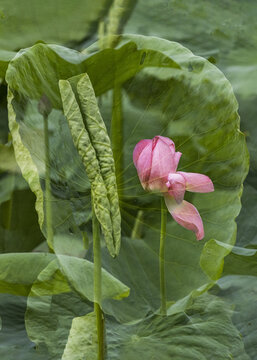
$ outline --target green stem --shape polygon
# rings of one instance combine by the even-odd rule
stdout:
[[[4,222],[3,226],[6,230],[10,230],[11,228],[12,213],[13,201],[13,193],[12,193],[10,198],[4,205],[3,203],[4,211],[4,218],[3,222]]]
[[[4,230],[2,235],[3,237],[3,241],[1,241],[0,252],[5,252],[6,250],[6,246],[8,242],[8,235],[7,231],[11,229],[12,219],[13,198],[13,195],[14,197],[13,191],[12,193],[9,200],[0,205],[0,214],[2,215],[1,218],[1,224]]]
[[[117,35],[121,34],[125,25],[129,18],[136,4],[137,0],[113,0],[112,5],[109,10],[107,26],[106,31],[107,37],[106,42],[107,40],[107,47],[111,47],[109,48],[115,47],[118,42],[119,39]]]
[[[52,217],[51,196],[51,192],[50,171],[50,158],[49,143],[48,122],[48,116],[44,115],[44,130],[45,152],[45,202],[46,222],[47,242],[50,249],[50,253],[52,251],[53,243],[53,236]]]
[[[4,229],[9,230],[11,229],[12,217],[13,204],[13,200],[15,184],[15,175],[14,175],[10,177],[10,182],[12,182],[12,186],[13,190],[10,196],[10,199],[4,203],[2,205],[3,211],[3,215],[2,219],[3,227]]]
[[[123,128],[122,105],[122,89],[121,85],[114,84],[113,95],[112,115],[111,130],[111,137],[112,147],[115,164],[116,175],[119,198],[120,200],[123,195],[122,189],[123,187]]]
[[[98,340],[98,360],[104,360],[105,347],[104,340],[104,320],[103,313],[101,309],[102,292],[101,283],[102,270],[101,267],[101,254],[100,233],[99,224],[94,212],[93,215],[93,242],[94,264],[94,309],[96,317],[97,330]]]
[[[105,45],[104,45],[105,29],[105,25],[104,20],[100,20],[99,22],[98,29],[98,33],[99,45],[99,49],[102,50],[103,50]]]
[[[136,220],[135,221],[134,226],[132,230],[131,237],[133,239],[139,239],[141,237],[142,227],[143,211],[141,210],[139,210],[137,214]]]
[[[160,283],[161,308],[160,312],[162,316],[167,314],[166,307],[166,291],[165,270],[165,248],[166,228],[167,212],[165,202],[163,197],[162,196],[161,203],[161,227],[160,238],[159,259]]]
[[[84,249],[87,250],[89,249],[89,238],[86,232],[84,231],[83,230],[82,234]]]

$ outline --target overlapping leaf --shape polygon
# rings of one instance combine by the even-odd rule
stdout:
[[[56,258],[43,269],[38,275],[31,288],[28,300],[28,306],[26,314],[26,326],[30,339],[36,343],[40,351],[45,351],[44,346],[46,346],[49,352],[53,357],[61,354],[66,344],[72,317],[76,316],[80,316],[88,312],[92,311],[92,303],[94,300],[94,281],[93,277],[94,269],[94,265],[86,260],[77,258],[72,256],[58,255],[58,262]],[[129,295],[129,288],[116,279],[104,270],[102,271],[102,296],[104,300],[110,297],[119,300]],[[70,350],[73,346],[74,339],[70,339],[66,352],[69,354]],[[94,336],[89,328],[89,337]],[[55,345],[58,338],[58,346]],[[48,335],[53,333],[53,337]]]
[[[43,219],[43,205],[42,192],[44,185],[40,179],[44,177],[45,166],[44,161],[44,143],[42,133],[42,117],[37,110],[37,102],[43,94],[47,95],[54,108],[48,119],[49,124],[51,177],[53,225],[55,233],[71,231],[77,233],[84,228],[89,216],[88,212],[90,205],[88,180],[81,161],[72,142],[71,136],[62,113],[62,104],[58,85],[59,79],[66,79],[70,77],[87,71],[92,82],[96,95],[109,90],[116,80],[121,83],[132,76],[142,68],[149,65],[179,67],[174,61],[158,50],[151,50],[143,63],[141,60],[144,50],[138,50],[135,44],[129,43],[117,50],[107,49],[94,55],[83,55],[77,52],[61,47],[50,45],[38,44],[27,50],[23,51],[10,63],[6,77],[10,90],[9,96],[10,128],[16,141],[14,146],[17,153],[17,161],[37,197],[37,209],[41,226]],[[113,62],[122,66],[113,66]],[[105,62],[105,68],[101,65]],[[25,156],[28,161],[24,162]]]
[[[214,181],[215,191],[211,194],[186,194],[187,199],[197,207],[203,219],[205,230],[205,241],[196,244],[194,235],[175,224],[169,217],[167,229],[167,242],[171,242],[168,258],[171,265],[169,280],[172,288],[170,300],[182,298],[192,291],[215,279],[221,275],[223,258],[227,253],[220,254],[220,262],[204,260],[202,270],[199,265],[201,250],[207,240],[213,238],[231,245],[235,243],[236,228],[235,219],[241,209],[240,198],[242,191],[242,183],[248,170],[248,156],[244,136],[239,129],[239,118],[237,112],[237,103],[229,83],[219,70],[206,60],[195,56],[189,51],[177,44],[138,36],[127,36],[126,40],[133,39],[139,48],[161,48],[180,65],[181,70],[146,68],[125,84],[130,100],[124,95],[123,100],[125,131],[130,135],[126,140],[123,150],[125,158],[125,200],[122,206],[123,228],[130,234],[138,211],[143,211],[143,220],[141,220],[141,235],[157,255],[160,224],[160,202],[158,196],[145,194],[139,183],[132,161],[132,154],[135,144],[143,138],[151,138],[157,134],[169,136],[175,141],[176,148],[183,153],[179,166],[179,170],[205,173]],[[110,117],[111,104],[108,108],[108,99],[104,99],[101,110],[106,118]]]
[[[0,291],[2,293],[6,293],[18,295],[28,295],[31,287],[41,271],[54,259],[54,255],[50,254],[32,253],[24,253],[16,254],[11,253],[9,254],[1,254],[0,258],[1,258],[0,264],[1,268]]]
[[[0,265],[2,269],[0,281],[0,293],[8,293],[16,295],[28,295],[30,293],[34,296],[48,295],[66,292],[70,290],[69,284],[82,296],[94,302],[93,270],[94,266],[90,261],[70,256],[58,255],[58,262],[54,254],[40,253],[27,253],[11,254],[2,254]],[[129,288],[113,277],[107,271],[103,270],[102,279],[102,293],[103,299],[111,298],[120,299],[129,295]],[[32,266],[33,271],[29,270]]]
[[[25,297],[5,294],[0,294],[0,312],[2,320],[2,328],[0,332],[0,355],[2,360],[8,360],[11,358],[18,358],[21,360],[33,360],[37,359],[44,360],[48,359],[46,354],[42,354],[42,355],[35,351],[34,344],[29,340],[25,330],[24,319],[24,315],[26,310],[27,302]]]
[[[97,344],[98,340],[97,340],[96,317],[94,312],[85,315],[81,317],[75,317],[72,322],[68,340],[61,360],[79,360],[85,357],[89,360],[97,360],[97,351],[98,353]]]
[[[159,198],[155,195],[143,193],[132,164],[132,151],[136,143],[143,138],[151,138],[158,134],[169,136],[175,141],[178,150],[184,153],[178,170],[199,172],[209,175],[215,183],[215,193],[187,195],[189,200],[197,206],[203,218],[207,240],[215,239],[230,246],[234,244],[236,227],[234,220],[240,209],[241,184],[247,172],[248,160],[244,137],[240,132],[236,101],[229,83],[221,73],[207,61],[194,55],[178,44],[154,38],[128,36],[123,38],[117,49],[108,49],[88,55],[82,55],[63,48],[39,44],[21,53],[10,63],[7,74],[7,81],[14,96],[10,101],[20,127],[20,136],[36,166],[36,172],[44,177],[42,154],[28,140],[35,123],[39,124],[33,134],[39,132],[41,119],[35,113],[37,102],[43,93],[47,95],[55,108],[52,118],[52,149],[58,149],[56,159],[52,159],[52,187],[58,200],[63,196],[65,187],[63,181],[55,187],[55,179],[59,180],[56,163],[60,162],[63,166],[67,158],[62,155],[64,151],[76,153],[67,131],[61,130],[69,140],[64,147],[54,145],[60,135],[55,128],[65,128],[64,119],[61,113],[62,105],[58,87],[58,81],[87,72],[97,95],[103,94],[113,87],[114,83],[124,84],[129,97],[123,93],[124,105],[124,130],[128,136],[124,145],[125,163],[125,197],[122,205],[123,231],[130,236],[138,211],[144,212],[141,218],[141,235],[145,240],[133,239],[139,243],[134,246],[128,240],[121,251],[121,257],[115,260],[104,257],[104,266],[126,283],[126,272],[139,272],[128,285],[137,286],[141,296],[132,293],[132,301],[123,306],[124,316],[117,305],[117,317],[123,321],[138,318],[140,312],[145,315],[150,311],[159,310],[158,286],[159,204]],[[219,261],[209,262],[205,252],[202,256],[202,269],[199,264],[203,243],[196,243],[192,234],[181,228],[170,219],[167,228],[167,262],[168,300],[174,302],[183,300],[197,289],[205,289],[221,274],[223,257],[227,252],[221,253]],[[149,356],[148,350],[154,352],[160,339],[152,340],[149,328],[155,328],[155,321],[152,317],[145,328],[138,327],[136,331],[143,334],[139,339],[130,331],[124,330],[126,341],[113,345],[113,356],[120,356],[126,351],[128,360],[136,352],[142,357],[143,350]],[[63,271],[76,290],[83,296],[86,292],[82,274],[78,275],[80,266],[74,265],[73,260],[60,256]],[[203,355],[208,347],[214,351],[217,341],[203,339],[199,342],[197,332],[196,347],[188,353],[188,358],[197,359],[212,354]],[[222,347],[218,347],[216,357],[226,359],[232,356],[245,357],[239,341],[239,349],[231,351],[232,338]],[[102,99],[101,111],[105,120],[110,118],[108,111],[111,107],[108,96]],[[166,322],[160,325],[157,319],[156,332],[169,339],[169,331],[164,330]],[[172,350],[166,342],[164,356],[180,356],[176,347]],[[66,199],[71,199],[74,178],[68,177]],[[115,301],[105,305],[107,312],[115,316]],[[213,340],[221,328],[216,324],[214,334],[209,334]],[[86,221],[76,217],[75,223],[79,226]],[[136,276],[140,277],[139,263],[143,281],[137,283]],[[65,221],[65,216],[60,215],[61,207],[58,211],[59,218]],[[86,263],[81,259],[77,259],[75,264]],[[149,285],[155,297],[149,301],[148,297],[152,296]],[[70,164],[71,174],[76,172]],[[203,351],[200,344],[207,344]],[[90,51],[97,50],[93,46]],[[28,117],[29,112],[34,118]]]
[[[232,358],[240,360],[248,360],[249,358],[244,350],[243,343],[239,333],[231,321],[231,310],[226,303],[214,296],[207,295],[199,297],[185,311],[167,317],[165,322],[162,316],[152,315],[134,324],[119,324],[111,318],[106,318],[107,344],[107,359],[149,359],[150,356],[157,359],[161,356],[164,360],[172,358],[177,360],[186,359],[194,360],[205,359],[212,360],[214,355],[217,359],[228,360]],[[90,307],[85,303],[80,302],[69,294],[60,297],[59,295],[51,298],[30,299],[39,301],[30,304],[27,314],[26,324],[33,339],[39,347],[40,353],[51,354],[51,359],[60,359],[64,351],[66,358],[69,353],[70,358],[79,359],[85,355],[94,356],[95,354],[89,351],[88,333],[92,330],[92,325],[89,321]],[[55,346],[58,340],[59,347]],[[70,305],[73,298],[73,306]],[[65,349],[67,338],[68,342]]]
[[[38,213],[39,221],[39,225],[42,226],[44,221],[43,204],[43,193],[40,184],[39,176],[35,165],[32,159],[28,149],[24,145],[21,139],[18,122],[16,120],[16,114],[13,108],[12,103],[14,96],[10,89],[9,96],[9,106],[8,110],[9,116],[9,125],[10,131],[12,135],[13,140],[13,144],[15,151],[16,159],[21,169],[21,171],[25,179],[28,183],[31,189],[36,195],[36,209]]]
[[[69,292],[63,294],[51,296],[29,297],[25,320],[26,328],[29,338],[37,345],[37,349],[34,353],[34,357],[35,359],[42,354],[47,359],[49,358],[59,360],[61,357],[68,339],[69,331],[74,317],[84,316],[84,314],[92,311],[92,307],[89,303],[85,301],[77,294],[73,292]]]
[[[245,349],[250,359],[256,359],[256,346],[257,324],[256,309],[257,303],[256,299],[257,289],[257,284],[256,277],[244,275],[233,275],[231,276],[226,276],[220,279],[218,283],[219,289],[216,294],[229,303],[234,309],[232,320],[235,325],[240,332],[241,335],[244,342]]]
[[[257,75],[256,60],[256,22],[252,19],[256,18],[256,4],[251,1],[239,2],[234,0],[222,1],[207,1],[197,0],[193,2],[172,0],[156,2],[152,1],[146,2],[139,0],[136,10],[127,24],[125,30],[129,32],[139,32],[146,35],[153,34],[172,40],[179,41],[197,54],[204,56],[216,64],[225,74],[231,82],[239,103],[239,111],[241,118],[241,128],[245,133],[250,156],[250,171],[245,183],[242,199],[242,209],[237,221],[238,227],[237,242],[238,246],[256,245],[257,234],[256,225],[256,201],[257,197],[256,186],[257,167],[256,158],[256,90],[256,79]],[[246,297],[250,300],[246,305],[244,298],[244,291],[248,294],[250,288],[255,288],[256,278],[248,280],[247,273],[251,274],[255,267],[254,262],[254,256],[241,256],[233,254],[225,259],[225,272],[229,263],[238,274],[242,271],[245,275],[240,277],[240,275],[225,280],[227,284],[224,293],[237,304],[235,318],[241,318],[239,325],[240,332],[244,334],[246,348],[254,360],[256,352],[254,336],[257,327],[254,321],[252,321],[254,304],[249,298],[254,298],[254,294]],[[217,254],[212,252],[217,260]],[[241,249],[242,254],[245,249]]]
[[[127,197],[123,204],[123,229],[129,236],[138,210],[143,210],[143,235],[157,256],[159,231],[159,197],[143,193],[132,164],[132,152],[136,143],[143,138],[151,138],[159,133],[172,138],[183,155],[178,170],[199,172],[209,175],[214,182],[215,190],[214,194],[187,194],[188,199],[196,205],[202,215],[205,227],[206,240],[213,238],[230,244],[234,243],[236,226],[234,220],[240,209],[241,184],[247,172],[248,156],[243,135],[239,130],[239,118],[237,112],[237,104],[230,85],[222,73],[206,60],[195,56],[188,50],[178,44],[159,39],[136,36],[125,36],[117,49],[108,49],[85,56],[65,49],[39,44],[20,54],[9,66],[7,76],[8,85],[16,95],[12,102],[18,112],[18,104],[39,98],[43,92],[47,95],[55,108],[62,108],[58,87],[58,81],[87,71],[97,96],[112,88],[114,82],[119,83],[132,79],[125,84],[130,100],[124,97],[124,131],[129,134],[124,145],[125,163],[125,193]],[[206,274],[220,273],[220,264],[206,262],[207,266],[203,271],[199,265],[201,249],[205,242],[196,243],[191,233],[175,224],[169,219],[167,241],[171,242],[171,260],[172,265],[169,280],[172,285],[172,297],[168,299],[174,301],[186,296],[192,291],[212,281]],[[103,100],[101,109],[105,119],[111,118],[108,114],[108,97]],[[27,121],[25,112],[21,111],[17,120],[22,124]],[[32,154],[36,150],[26,143]]]
[[[201,360],[217,358],[218,359],[249,359],[244,350],[243,343],[238,332],[231,322],[229,308],[217,298],[205,295],[197,299],[185,312],[170,316],[164,322],[162,316],[152,316],[134,325],[113,326],[108,329],[107,333],[109,336],[109,359],[120,359],[121,357],[126,360],[139,359],[159,358],[161,354],[163,360],[173,359],[178,360],[184,359]]]
[[[67,122],[61,112],[53,110],[48,119],[49,127],[50,149],[50,163],[52,207],[54,232],[56,233],[71,232],[79,232],[78,227],[82,224],[87,222],[90,215],[89,186],[88,180],[82,163],[73,144]],[[16,135],[18,140],[22,138],[22,142],[15,142],[15,149],[17,153],[16,159],[23,172],[23,175],[31,186],[37,197],[37,203],[36,207],[38,212],[41,228],[44,220],[45,185],[44,187],[45,168],[44,141],[43,120],[42,116],[37,112],[37,102],[29,102],[27,111],[25,115],[16,108],[16,114],[20,120],[20,116],[25,116],[25,122],[16,122],[16,130],[10,126],[12,132]],[[30,162],[24,161],[26,153],[28,158],[30,158]],[[59,158],[55,154],[63,154]],[[19,123],[22,127],[18,132]]]

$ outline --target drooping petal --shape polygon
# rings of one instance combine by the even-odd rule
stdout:
[[[136,160],[137,166],[136,166],[139,178],[144,189],[148,189],[148,183],[150,175],[152,163],[152,142],[150,141],[143,149]]]
[[[150,139],[146,139],[139,141],[136,145],[133,152],[133,161],[136,168],[137,166],[137,161],[141,153],[145,147],[151,143],[152,143],[152,140]]]
[[[180,172],[176,173],[180,174],[185,178],[186,182],[186,190],[192,192],[206,193],[214,191],[214,187],[212,182],[210,178],[207,176],[202,174],[196,173]]]
[[[181,204],[176,204],[175,200],[171,196],[167,195],[165,197],[165,202],[168,209],[174,220],[183,227],[194,232],[195,232],[197,240],[201,240],[204,236],[204,232],[203,223],[200,215],[196,208],[190,203],[184,200]]]
[[[185,178],[181,175],[177,173],[170,173],[168,176],[168,182],[165,184],[169,186],[168,189],[168,191],[169,195],[173,196],[178,204],[179,204],[183,201],[185,192],[186,190],[186,183]]]
[[[154,143],[152,155],[152,162],[150,175],[149,180],[149,190],[156,191],[167,191],[165,183],[167,182],[168,174],[175,171],[174,153],[171,147],[159,137],[156,137],[153,139]]]

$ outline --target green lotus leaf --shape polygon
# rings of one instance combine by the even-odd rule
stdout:
[[[221,278],[218,282],[218,288],[215,289],[216,294],[228,303],[234,310],[232,319],[234,323],[241,335],[244,342],[245,349],[250,359],[254,359],[256,352],[256,343],[255,338],[257,330],[257,319],[255,310],[257,305],[256,297],[257,291],[256,280],[256,276],[244,275],[229,275]]]
[[[220,262],[204,260],[205,252],[201,255],[202,250],[208,240],[213,239],[232,246],[235,241],[236,226],[235,219],[241,208],[242,183],[248,170],[249,159],[244,137],[239,128],[238,105],[229,82],[217,68],[205,59],[194,55],[180,44],[152,37],[134,36],[126,35],[121,38],[117,48],[98,51],[95,45],[82,54],[60,47],[38,44],[20,53],[9,65],[6,78],[9,86],[15,95],[11,102],[15,110],[18,123],[33,129],[33,122],[29,120],[27,108],[38,101],[42,94],[46,94],[54,107],[52,125],[56,126],[54,111],[62,118],[60,129],[65,126],[61,112],[62,106],[58,85],[60,79],[66,79],[86,72],[91,80],[96,96],[106,93],[101,99],[99,107],[107,128],[111,128],[109,122],[112,106],[111,97],[108,91],[116,84],[125,84],[122,96],[123,101],[124,131],[127,135],[122,150],[124,157],[124,196],[121,202],[122,220],[122,231],[130,238],[139,213],[144,213],[140,220],[141,228],[141,236],[156,260],[146,257],[146,270],[151,278],[158,279],[158,270],[151,265],[158,260],[160,218],[160,198],[154,194],[145,193],[140,184],[132,160],[132,152],[137,142],[144,138],[151,138],[158,134],[168,136],[175,141],[176,149],[183,153],[178,170],[199,172],[207,175],[214,181],[215,193],[203,194],[186,193],[186,199],[194,204],[202,216],[205,229],[205,241],[196,242],[193,233],[184,229],[169,218],[167,226],[167,254],[169,269],[167,277],[170,289],[167,301],[175,302],[185,298],[193,291],[203,287],[207,288],[220,276],[222,261],[225,253],[220,255]],[[75,187],[72,177],[66,187],[58,185],[56,199],[61,199],[65,188],[68,194],[66,199],[70,199],[70,189]],[[51,164],[51,172],[57,172],[56,162],[60,161],[64,166],[65,158],[60,146]],[[29,141],[23,135],[23,140],[35,161],[35,152],[42,160],[42,154]],[[74,145],[69,142],[64,144],[68,152],[75,151]],[[77,226],[83,225],[83,212],[80,212],[80,217],[75,219]],[[65,222],[67,217],[61,216],[61,207],[55,213]],[[69,171],[76,173],[70,160]],[[141,286],[142,293],[148,284]],[[72,139],[65,130],[66,138]],[[127,260],[129,252],[122,257]],[[53,134],[60,137],[56,129]],[[157,298],[154,307],[158,309]],[[80,184],[82,189],[85,176]],[[143,254],[138,261],[143,262]],[[75,214],[70,210],[71,218]],[[154,280],[157,287],[159,280]]]
[[[231,321],[231,309],[225,302],[215,296],[206,294],[199,297],[183,312],[168,316],[164,321],[163,317],[158,315],[150,315],[146,318],[131,324],[120,324],[112,318],[106,317],[107,359],[149,359],[150,356],[157,359],[161,355],[164,360],[172,358],[179,360],[186,359],[193,360],[206,359],[211,360],[214,356],[219,359],[226,360],[231,358],[243,360],[249,360],[244,348],[240,334]],[[68,294],[61,297],[59,295],[51,299],[41,298],[39,303],[30,303],[30,308],[27,313],[26,323],[31,337],[38,345],[38,353],[52,354],[52,359],[70,356],[77,360],[82,358],[86,354],[94,359],[94,355],[91,351],[94,345],[94,317],[88,305],[84,303],[84,315],[82,305],[75,297],[71,306],[72,295]],[[60,326],[57,326],[57,318],[59,324],[63,325],[62,333]],[[89,331],[91,335],[91,346],[89,346]],[[58,340],[59,346],[56,346]]]
[[[50,150],[50,168],[53,222],[53,229],[55,234],[71,231],[77,233],[84,229],[89,217],[90,200],[89,193],[89,183],[82,163],[76,151],[65,119],[62,112],[62,103],[58,84],[60,79],[66,79],[82,73],[87,72],[93,85],[96,96],[110,89],[116,81],[121,83],[132,76],[145,66],[152,65],[158,67],[164,66],[179,67],[174,61],[158,50],[150,50],[146,58],[143,50],[138,50],[135,44],[130,42],[119,49],[107,49],[92,55],[85,55],[63,47],[53,45],[37,44],[31,48],[21,51],[9,65],[6,77],[9,87],[9,114],[10,128],[14,141],[14,148],[17,162],[37,199],[36,206],[39,216],[39,223],[44,232],[44,184],[45,170],[43,124],[43,117],[38,113],[37,104],[43,93],[46,95],[54,108],[48,117]],[[113,62],[123,64],[121,67],[114,67]],[[145,60],[141,63],[142,55]],[[106,68],[102,66],[103,60]]]
[[[10,253],[8,254],[1,254],[0,257],[1,258],[0,265],[1,269],[0,282],[0,293],[7,293],[17,295],[27,295],[30,291],[31,287],[36,280],[39,274],[55,257],[55,256],[51,254],[35,253]]]

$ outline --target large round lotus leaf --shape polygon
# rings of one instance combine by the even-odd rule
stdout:
[[[6,294],[0,294],[0,312],[2,323],[2,327],[0,333],[0,354],[2,360],[16,359],[23,360],[47,360],[46,354],[35,353],[34,343],[29,340],[25,327],[24,320],[24,316],[26,309],[27,303],[27,299],[26,297],[10,295]]]
[[[143,0],[138,0],[137,6],[125,27],[125,32],[130,33],[139,33],[145,35],[155,35],[170,40],[177,41],[189,48],[194,52],[209,59],[225,72],[232,83],[235,91],[245,97],[249,97],[256,93],[256,79],[257,75],[256,58],[257,51],[256,42],[257,25],[255,20],[257,13],[257,8],[254,1],[244,1],[244,3],[236,0],[218,0],[214,1],[208,0],[196,0],[192,1],[182,0],[150,0],[146,2]]]
[[[244,136],[239,129],[239,117],[237,113],[237,103],[230,84],[221,72],[205,59],[193,55],[190,51],[175,43],[171,43],[157,39],[132,37],[139,47],[160,48],[180,65],[181,69],[166,69],[146,68],[125,85],[131,100],[132,105],[136,104],[142,113],[140,118],[132,116],[132,112],[124,112],[125,124],[132,129],[137,126],[132,136],[127,138],[125,145],[126,162],[125,166],[131,164],[131,154],[134,146],[141,138],[150,138],[158,134],[156,128],[150,124],[159,124],[159,134],[168,136],[175,141],[176,149],[182,152],[182,157],[177,170],[202,173],[209,176],[214,184],[215,192],[206,194],[186,193],[186,199],[195,205],[201,214],[205,229],[205,240],[197,244],[194,234],[176,224],[170,216],[167,227],[167,241],[172,243],[169,255],[169,262],[172,269],[167,275],[173,286],[173,300],[183,295],[186,287],[193,289],[205,282],[204,273],[214,279],[218,276],[221,270],[218,263],[208,263],[202,258],[203,273],[199,266],[199,260],[201,249],[208,240],[213,238],[232,245],[235,241],[236,225],[234,220],[240,210],[240,198],[242,190],[242,184],[248,168],[248,155]],[[147,196],[157,200],[149,212],[149,205],[143,205],[142,210],[146,212],[145,221],[148,225],[145,229],[144,238],[157,253],[158,246],[158,237],[160,226],[160,219],[159,202],[154,194]],[[131,165],[131,172],[125,175],[128,197],[140,186],[139,182],[135,183],[136,171]],[[140,199],[147,197],[143,191],[137,200],[140,206]],[[145,125],[147,121],[147,130]]]
[[[204,173],[214,181],[215,192],[207,194],[186,193],[186,199],[196,206],[202,217],[206,235],[202,242],[197,242],[193,233],[180,227],[168,214],[166,256],[166,273],[168,284],[168,300],[175,301],[184,297],[192,291],[209,282],[208,277],[214,280],[220,276],[224,257],[230,250],[221,248],[214,258],[210,256],[208,247],[202,252],[208,240],[213,239],[232,245],[235,241],[236,231],[235,219],[241,208],[240,199],[242,191],[242,184],[248,169],[248,154],[244,137],[239,128],[238,106],[230,84],[221,72],[205,59],[195,56],[188,50],[176,43],[171,43],[164,40],[134,36],[127,36],[126,40],[136,41],[138,48],[160,49],[169,55],[182,69],[147,67],[126,83],[125,88],[128,95],[123,94],[123,111],[125,134],[123,152],[125,159],[123,179],[125,195],[122,203],[123,229],[129,235],[134,234],[133,229],[138,228],[138,237],[144,238],[144,243],[138,244],[134,254],[137,258],[138,267],[149,262],[144,269],[144,274],[149,272],[151,280],[158,278],[158,253],[160,229],[160,198],[154,194],[146,194],[140,184],[132,160],[132,154],[135,144],[143,138],[151,138],[159,134],[170,137],[175,141],[176,149],[182,152],[182,157],[177,170]],[[101,109],[106,119],[110,118],[111,105],[108,98],[103,98]],[[124,252],[131,272],[136,265],[132,254],[128,251],[126,242]],[[108,261],[107,268],[116,267],[119,261],[122,269],[122,260]],[[146,246],[150,251],[140,250]],[[129,261],[135,263],[131,267]]]
[[[257,285],[256,276],[234,275],[232,276],[226,276],[221,278],[218,283],[220,290],[217,294],[230,303],[234,310],[233,318],[233,322],[239,331],[244,341],[245,349],[251,359],[256,358],[256,344],[257,322],[256,310],[257,302]],[[256,265],[254,265],[255,269]]]
[[[38,44],[28,49],[21,51],[9,65],[6,78],[9,86],[9,123],[15,149],[16,159],[26,180],[37,197],[36,208],[38,212],[41,227],[44,221],[44,213],[43,209],[44,195],[45,157],[43,119],[37,108],[38,102],[43,93],[47,96],[54,107],[48,118],[50,158],[50,175],[51,179],[53,224],[54,232],[77,232],[84,229],[87,222],[90,217],[90,207],[89,184],[83,164],[75,149],[67,123],[62,111],[62,103],[58,84],[60,79],[65,79],[86,72],[88,73],[93,84],[97,96],[111,89],[116,78],[123,82],[128,79],[145,66],[149,66],[149,62],[161,67],[163,63],[172,67],[179,67],[171,58],[167,58],[162,52],[155,50],[150,52],[149,61],[139,64],[143,51],[137,49],[136,44],[128,43],[119,50],[107,49],[94,55],[84,55],[76,51],[59,46],[52,45]],[[113,62],[122,64],[121,68],[114,68]]]
[[[162,316],[154,315],[134,325],[127,325],[113,324],[108,326],[107,321],[107,335],[109,340],[108,349],[108,359],[117,360],[121,358],[125,360],[143,359],[182,360],[209,360],[216,359],[225,360],[234,359],[247,360],[249,359],[244,350],[243,343],[238,331],[234,326],[231,321],[229,308],[221,301],[215,297],[207,295],[198,298],[193,305],[189,307],[185,313],[169,316],[164,320]]]
[[[205,59],[193,55],[190,51],[179,44],[156,38],[139,36],[123,36],[117,48],[98,51],[94,47],[84,55],[65,48],[40,44],[20,53],[9,65],[6,78],[11,90],[9,100],[11,130],[15,139],[16,155],[25,151],[33,170],[26,173],[28,179],[34,176],[33,191],[43,191],[38,178],[38,162],[35,158],[35,152],[40,155],[40,150],[24,137],[25,130],[33,131],[33,121],[28,116],[27,110],[45,93],[53,104],[55,111],[61,115],[62,107],[58,85],[58,81],[87,71],[97,96],[106,93],[116,84],[124,84],[126,94],[123,90],[124,146],[121,152],[124,156],[124,172],[117,175],[123,177],[123,192],[125,196],[121,199],[123,223],[122,230],[127,236],[131,235],[139,210],[144,212],[139,223],[142,237],[157,261],[159,244],[160,214],[160,197],[155,194],[147,194],[141,187],[132,160],[133,148],[139,140],[160,134],[171,138],[175,141],[176,149],[183,153],[178,169],[183,171],[198,172],[208,175],[214,182],[215,192],[206,194],[186,193],[186,199],[195,205],[201,214],[205,229],[205,240],[197,242],[193,233],[178,225],[168,215],[167,232],[167,253],[168,265],[166,271],[170,289],[167,300],[175,301],[185,297],[191,292],[217,279],[222,271],[222,261],[228,250],[220,252],[218,260],[209,261],[208,249],[201,255],[203,247],[208,240],[213,239],[232,245],[235,241],[236,229],[235,219],[241,209],[240,198],[242,191],[242,184],[248,169],[248,154],[244,136],[240,131],[236,100],[229,82],[217,68]],[[67,154],[69,158],[69,173],[76,174],[70,155],[74,150],[69,142],[62,145],[51,163],[53,173],[59,175],[55,164],[59,162],[65,169]],[[52,185],[57,199],[70,199],[70,188],[75,189],[72,176],[66,183],[59,177]],[[109,96],[102,96],[101,101],[101,111],[109,129],[111,102]],[[60,225],[75,215],[67,207],[65,216],[60,216]],[[58,131],[51,139],[53,145],[58,142]],[[151,272],[155,271],[149,262],[147,269],[151,278]],[[83,180],[86,188],[86,178],[79,181],[83,190]],[[62,212],[62,208],[56,208],[56,216]],[[82,223],[75,212],[77,225]],[[24,166],[23,157],[19,161]],[[144,258],[142,253],[138,263]],[[79,200],[77,196],[75,206]],[[74,166],[78,164],[76,159]]]
[[[231,321],[231,312],[229,306],[215,296],[205,294],[193,302],[185,311],[165,318],[158,315],[151,315],[134,324],[120,324],[110,317],[106,317],[106,334],[107,352],[106,359],[111,360],[121,359],[128,360],[163,359],[186,360],[209,360],[216,359],[223,360],[236,359],[245,360],[249,359],[244,350],[243,343],[239,333]],[[37,343],[38,353],[50,354],[52,359],[61,359],[63,353],[63,359],[78,360],[83,359],[82,355],[86,358],[95,359],[96,332],[95,325],[89,304],[83,303],[73,292],[49,297],[29,298],[26,316],[26,326],[30,339]]]

